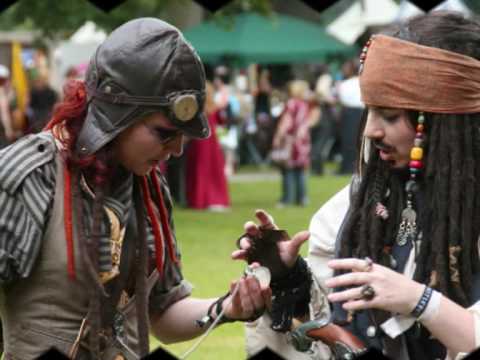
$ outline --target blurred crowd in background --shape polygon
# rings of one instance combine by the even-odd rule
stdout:
[[[225,211],[232,207],[228,185],[231,180],[273,175],[279,177],[277,207],[303,206],[309,203],[308,178],[312,176],[353,174],[359,126],[363,111],[357,75],[359,63],[356,56],[371,34],[394,23],[424,12],[407,0],[342,0],[319,15],[301,1],[261,0],[235,0],[230,9],[215,17],[193,2],[165,2],[165,6],[150,7],[132,2],[118,9],[117,15],[128,17],[133,13],[152,11],[151,16],[164,17],[180,28],[202,58],[208,80],[205,110],[212,130],[211,137],[203,141],[186,139],[184,155],[160,165],[169,183],[172,195],[177,205],[194,209]],[[93,12],[78,15],[72,25],[63,22],[66,5],[59,1],[53,8],[37,1],[35,12],[21,4],[11,8],[10,17],[4,16],[4,23],[13,25],[0,32],[0,148],[28,134],[41,131],[49,119],[55,104],[62,98],[62,87],[69,79],[83,79],[90,57],[106,37],[112,23],[98,16],[98,11],[87,8]],[[444,0],[435,10],[456,10],[469,15],[472,9],[480,11],[477,2],[472,0]],[[58,27],[45,26],[44,16],[58,16]],[[50,36],[42,40],[39,26]],[[105,27],[97,25],[88,14]],[[19,19],[27,23],[17,24]]]
[[[355,58],[343,63],[338,72],[331,72],[327,64],[313,66],[304,79],[296,78],[292,69],[279,66],[253,66],[253,76],[252,69],[231,69],[223,65],[206,69],[208,81],[205,111],[209,119],[213,134],[208,141],[188,141],[183,155],[163,165],[175,199],[180,205],[202,209],[221,210],[228,209],[230,202],[228,194],[228,179],[240,168],[247,165],[253,168],[277,167],[282,175],[282,197],[279,201],[279,206],[291,204],[304,205],[308,202],[305,177],[307,172],[319,176],[326,172],[325,163],[330,162],[337,165],[330,168],[330,173],[347,174],[353,173],[356,137],[363,105],[360,100],[357,73],[358,62]],[[40,54],[34,65],[26,71],[29,89],[23,96],[21,107],[12,78],[11,68],[0,64],[0,104],[2,127],[0,142],[2,147],[25,135],[41,131],[49,119],[54,105],[62,95],[49,84],[47,68]],[[71,79],[82,79],[84,70],[83,66],[69,68],[65,74],[65,82]]]
[[[208,81],[205,111],[212,130],[211,137],[203,141],[186,139],[184,155],[161,164],[176,204],[188,208],[224,211],[232,207],[227,184],[232,180],[259,174],[280,175],[278,207],[306,205],[309,201],[307,185],[309,176],[348,175],[354,172],[358,128],[363,111],[357,75],[359,63],[356,56],[370,35],[385,26],[422,12],[407,1],[345,0],[341,8],[333,9],[321,22],[313,11],[301,2],[270,1],[270,16],[260,16],[239,0],[228,30],[206,14],[202,8],[192,3],[164,9],[164,15],[173,19],[202,57]],[[48,42],[39,42],[36,30],[25,31],[21,28],[0,32],[0,148],[28,134],[41,131],[49,119],[55,103],[61,100],[63,85],[70,79],[83,79],[90,57],[108,34],[89,19],[82,26]],[[460,11],[469,14],[471,10],[460,0],[446,0],[436,8]],[[303,47],[293,46],[297,40]],[[57,13],[62,14],[58,6]]]
[[[294,67],[277,65],[267,66],[254,65],[246,69],[230,69],[224,65],[206,69],[208,79],[206,112],[213,130],[211,140],[187,143],[184,155],[168,162],[166,168],[173,195],[178,203],[195,208],[225,209],[229,206],[228,193],[223,194],[225,180],[242,168],[261,170],[277,168],[281,174],[282,184],[282,194],[277,206],[296,205],[304,206],[308,203],[306,175],[341,174],[353,174],[355,159],[355,145],[357,140],[358,126],[363,109],[358,84],[358,62],[356,58],[345,61],[337,71],[332,71],[327,64],[313,65],[306,71],[302,71],[302,77],[296,76]],[[198,194],[202,194],[204,202],[200,201],[194,186],[200,187]],[[209,199],[210,188],[217,194]],[[198,150],[203,147],[210,150]]]
[[[349,59],[333,70],[326,64],[318,64],[300,68],[288,65],[251,65],[245,68],[230,68],[226,65],[206,66],[207,84],[207,98],[204,110],[209,120],[212,131],[211,137],[205,141],[187,140],[184,153],[181,157],[171,159],[161,166],[170,184],[173,197],[179,205],[196,209],[207,209],[215,211],[229,210],[228,179],[244,167],[250,171],[276,169],[280,172],[282,194],[277,206],[296,205],[302,206],[308,203],[307,175],[340,174],[350,174],[354,171],[355,146],[359,121],[363,106],[360,100],[357,74],[358,70],[358,59]],[[0,113],[1,125],[0,146],[3,147],[23,136],[41,131],[48,121],[56,102],[61,100],[61,89],[55,89],[49,81],[47,58],[41,51],[35,52],[27,66],[23,63],[19,71],[13,48],[10,66],[0,64]],[[63,84],[72,79],[82,79],[87,64],[69,67],[63,75]]]
[[[0,118],[1,122],[0,137],[0,147],[4,147],[9,144],[28,134],[39,132],[49,119],[53,106],[59,99],[59,94],[50,84],[47,64],[45,55],[40,51],[36,52],[26,67],[21,58],[19,45],[14,43],[12,50],[12,56],[11,67],[0,63]]]

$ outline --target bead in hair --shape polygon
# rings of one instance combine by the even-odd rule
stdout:
[[[387,208],[380,202],[379,201],[376,205],[375,214],[383,220],[387,220],[389,216],[389,214]]]
[[[401,215],[402,220],[400,224],[396,239],[397,244],[401,246],[405,245],[409,241],[415,240],[417,233],[416,219],[417,215],[413,205],[414,192],[416,192],[418,188],[417,180],[421,173],[424,166],[423,161],[424,152],[422,147],[424,142],[424,128],[425,118],[423,112],[420,112],[418,116],[414,145],[410,152],[409,170],[410,174],[410,178],[407,182],[405,188],[407,200],[406,206]]]
[[[366,43],[362,50],[361,54],[360,55],[360,59],[359,74],[361,74],[367,54],[369,46],[371,45],[373,39],[373,35]]]

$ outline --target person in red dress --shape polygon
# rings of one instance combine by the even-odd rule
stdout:
[[[207,94],[205,110],[209,123],[211,131],[210,137],[201,141],[194,139],[190,140],[186,152],[186,194],[188,207],[196,209],[223,210],[227,210],[230,204],[228,186],[224,171],[225,160],[216,134],[215,128],[220,121],[219,112],[214,103],[213,98],[213,85],[207,81],[206,89]]]

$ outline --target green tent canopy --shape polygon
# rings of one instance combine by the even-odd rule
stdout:
[[[195,48],[204,62],[215,62],[224,57],[231,58],[239,62],[248,63],[304,63],[324,61],[329,57],[337,55],[352,56],[356,54],[356,47],[345,45],[332,37],[325,32],[324,28],[314,23],[285,15],[275,14],[269,17],[265,17],[252,13],[243,13],[233,17],[231,25],[226,27],[214,21],[208,21],[184,31],[185,36]]]

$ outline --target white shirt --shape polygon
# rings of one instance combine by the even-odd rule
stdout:
[[[364,104],[361,100],[361,95],[360,90],[359,79],[357,75],[348,79],[341,81],[338,85],[337,90],[337,94],[340,104],[347,107],[359,108],[363,108]]]

